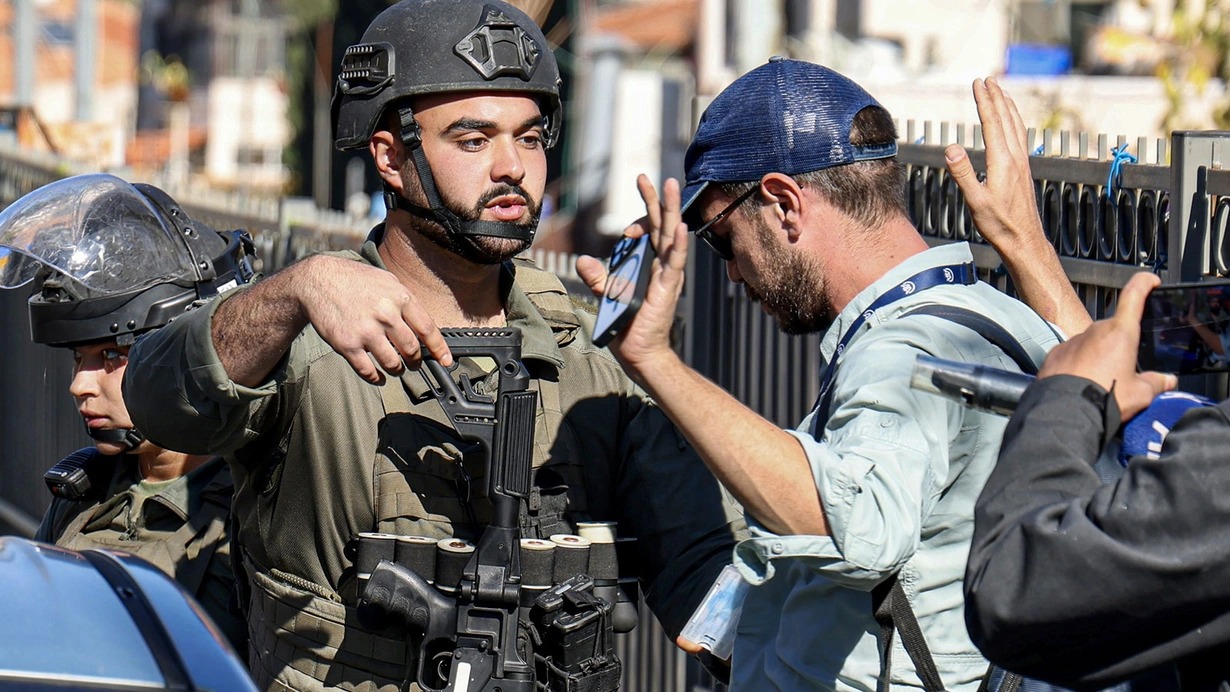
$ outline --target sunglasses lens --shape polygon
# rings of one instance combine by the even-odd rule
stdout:
[[[702,233],[702,237],[713,251],[717,253],[723,260],[730,261],[733,257],[733,253],[730,241],[728,237],[721,237],[717,236],[710,231]]]

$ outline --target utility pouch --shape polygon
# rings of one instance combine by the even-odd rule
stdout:
[[[615,654],[611,617],[612,604],[593,594],[594,580],[585,574],[580,574],[554,587],[537,597],[531,610],[530,618],[533,630],[537,688],[545,692],[613,692],[618,691],[622,665]]]

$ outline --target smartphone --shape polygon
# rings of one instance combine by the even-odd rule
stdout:
[[[643,301],[652,270],[654,251],[646,233],[638,238],[623,237],[614,247],[608,263],[608,276],[605,291],[600,303],[592,341],[599,346],[605,346],[629,323]]]
[[[1176,284],[1155,288],[1147,299],[1141,325],[1141,336],[1138,362],[1140,369],[1180,374],[1230,371],[1230,279]]]

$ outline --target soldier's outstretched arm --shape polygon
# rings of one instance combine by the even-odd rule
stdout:
[[[392,273],[363,263],[333,256],[318,255],[297,263],[269,277],[219,306],[211,325],[212,341],[227,375],[237,384],[253,387],[264,381],[288,350],[292,341],[308,324],[368,382],[379,383],[384,372],[399,375],[405,367],[416,367],[422,356],[420,343],[446,366],[452,362],[438,327],[420,303]]]
[[[1021,298],[1043,317],[1071,336],[1082,333],[1093,321],[1066,276],[1057,254],[1044,233],[1038,211],[1030,166],[1026,130],[1016,104],[993,78],[973,81],[973,94],[977,105],[985,142],[987,174],[985,182],[980,182],[963,147],[958,144],[949,145],[945,151],[948,169],[960,188],[978,230],[997,251],[1014,281]]]

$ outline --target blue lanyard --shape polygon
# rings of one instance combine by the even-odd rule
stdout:
[[[878,310],[894,302],[923,290],[943,285],[970,285],[978,281],[973,263],[928,268],[917,273],[881,295],[858,316],[847,329],[839,342],[822,376],[820,391],[815,408],[820,408],[821,404],[829,400],[830,390],[835,377],[837,362],[848,344],[868,319]],[[826,410],[823,417],[827,418]]]

